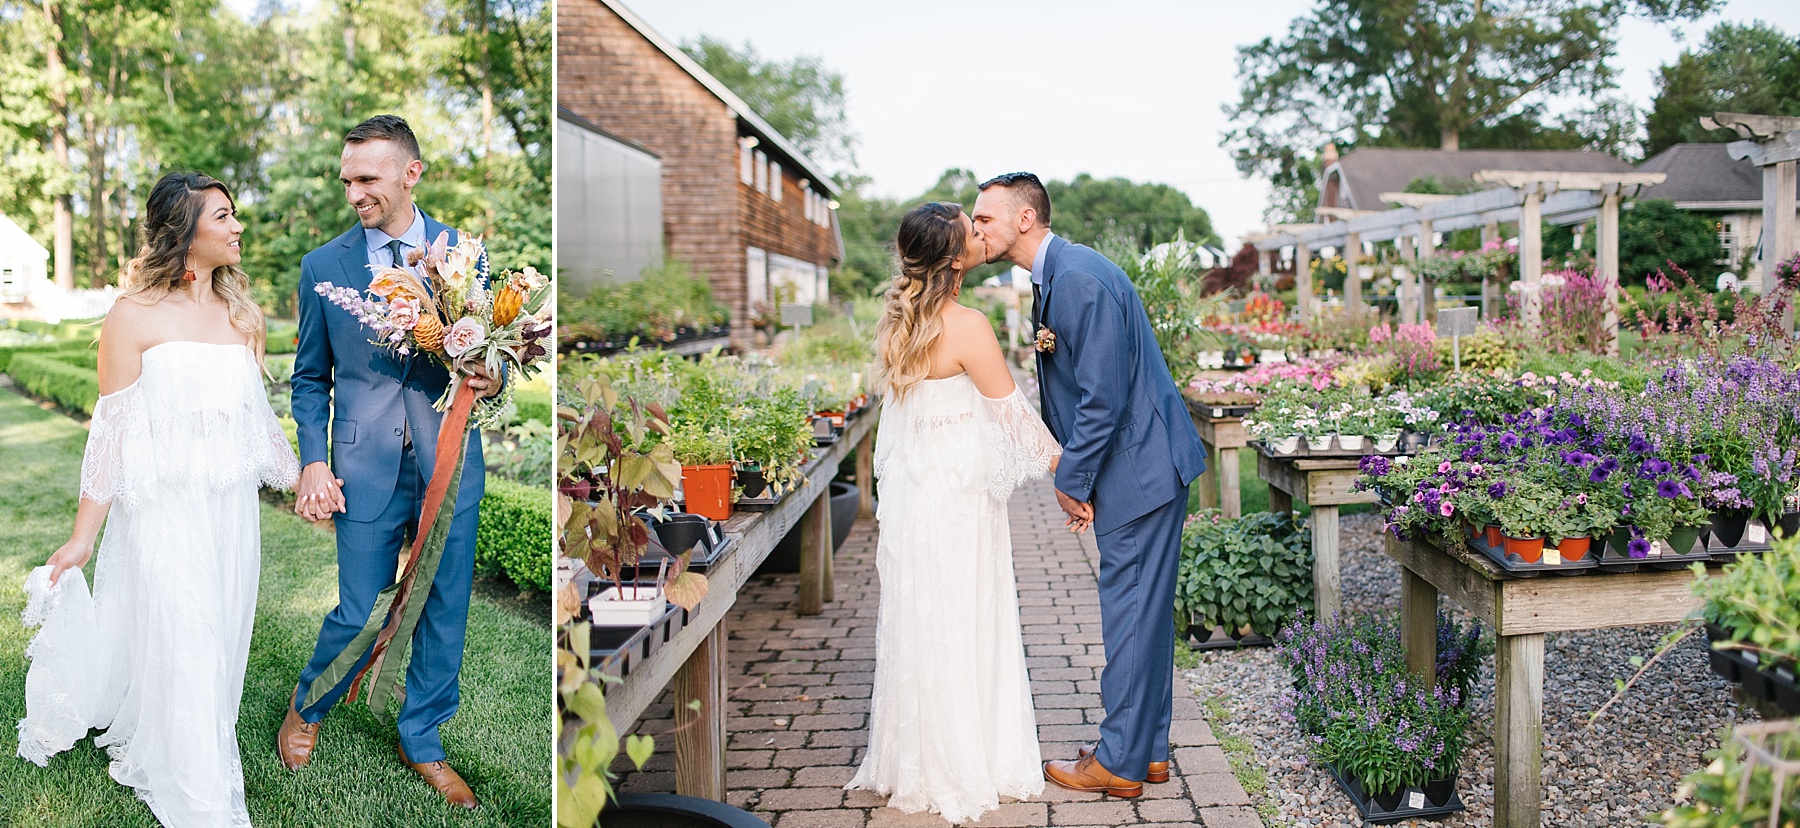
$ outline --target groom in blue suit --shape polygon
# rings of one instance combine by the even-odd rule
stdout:
[[[1009,261],[1032,272],[1041,414],[1064,450],[1055,477],[1056,495],[1072,529],[1094,528],[1100,557],[1098,582],[1106,663],[1100,678],[1105,713],[1097,745],[1082,748],[1076,760],[1047,762],[1045,778],[1065,788],[1128,797],[1141,796],[1143,781],[1167,782],[1173,675],[1173,605],[1188,486],[1205,468],[1203,447],[1153,335],[1147,315],[1131,282],[1119,267],[1089,247],[1065,241],[1050,231],[1051,205],[1042,183],[1030,173],[1010,173],[982,183],[972,218],[977,233],[987,245],[989,262]]]
[[[303,257],[298,299],[299,337],[292,377],[292,412],[297,423],[302,467],[295,511],[312,520],[335,519],[340,603],[325,616],[318,641],[277,736],[280,759],[291,771],[307,765],[317,741],[320,721],[345,692],[369,655],[323,699],[305,709],[295,709],[309,687],[367,623],[379,592],[393,583],[408,536],[415,533],[434,460],[442,414],[432,407],[451,379],[442,364],[425,356],[402,357],[370,343],[374,332],[315,292],[321,282],[366,291],[375,267],[409,267],[408,257],[447,231],[453,246],[458,233],[425,215],[413,204],[412,191],[424,171],[416,138],[402,118],[384,114],[366,121],[346,134],[340,175],[360,224]],[[472,583],[478,506],[485,490],[480,435],[471,432],[449,537],[413,640],[413,655],[405,676],[405,699],[397,723],[401,758],[456,806],[476,808],[473,792],[447,762],[437,729],[458,709],[458,683]],[[497,393],[499,384],[482,375],[469,381],[481,397]]]

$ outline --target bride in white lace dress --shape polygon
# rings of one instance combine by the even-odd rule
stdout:
[[[875,452],[875,471],[880,483],[878,562],[880,597],[868,751],[849,787],[887,794],[890,807],[909,812],[930,811],[959,824],[998,807],[1000,796],[1025,799],[1043,792],[1041,757],[1020,629],[1007,508],[1011,492],[1021,481],[1053,471],[1061,450],[1012,378],[987,317],[955,302],[965,271],[986,261],[985,249],[958,205],[936,202],[917,207],[903,219],[896,241],[902,265],[877,330],[877,366],[885,397]]]
[[[109,752],[111,777],[131,787],[166,826],[248,826],[236,729],[256,600],[260,560],[258,484],[290,488],[298,474],[297,461],[266,399],[260,368],[264,321],[238,265],[240,226],[230,194],[220,182],[191,172],[165,176],[151,192],[143,225],[145,245],[126,270],[127,287],[101,328],[98,364],[100,389],[82,469],[80,502],[71,539],[28,577],[26,624],[41,626],[28,650],[27,715],[19,724],[19,755],[41,766],[98,727],[95,743]],[[91,556],[104,522],[91,600],[80,570]]]

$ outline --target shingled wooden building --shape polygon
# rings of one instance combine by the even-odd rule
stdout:
[[[734,346],[749,343],[752,316],[768,312],[776,299],[809,304],[828,301],[827,269],[842,257],[842,240],[834,214],[836,189],[824,172],[729,89],[617,0],[566,0],[557,4],[559,131],[588,131],[637,147],[660,162],[662,244],[667,255],[686,262],[709,279],[715,297],[731,309]],[[614,279],[636,278],[602,262],[562,262],[563,240],[602,231],[596,224],[607,211],[561,210],[558,217],[559,263],[579,293],[583,274],[610,270]],[[558,175],[559,204],[570,205],[564,188],[585,188],[584,197],[597,202],[615,196],[607,174],[591,171],[578,179],[565,163]]]

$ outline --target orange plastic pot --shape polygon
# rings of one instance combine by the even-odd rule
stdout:
[[[1490,548],[1500,548],[1503,543],[1503,535],[1499,526],[1489,524],[1484,527],[1486,545]]]
[[[1544,548],[1545,539],[1541,537],[1527,538],[1516,538],[1503,535],[1504,550],[1507,555],[1516,555],[1526,564],[1536,564],[1540,562]]]
[[[732,493],[733,467],[729,464],[696,466],[682,466],[682,477],[686,511],[720,521],[729,519],[732,512]]]
[[[1579,561],[1585,558],[1590,548],[1593,539],[1586,537],[1578,538],[1565,538],[1558,540],[1556,546],[1559,554],[1565,563]]]

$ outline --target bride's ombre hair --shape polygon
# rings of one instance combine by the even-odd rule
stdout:
[[[875,380],[878,388],[885,383],[897,399],[930,374],[932,348],[944,331],[941,313],[946,302],[951,301],[961,284],[962,273],[951,266],[954,259],[964,251],[967,238],[960,205],[947,202],[930,202],[908,212],[902,220],[895,241],[901,269],[885,296],[886,304],[876,330]]]
[[[151,190],[141,228],[142,244],[136,256],[127,263],[123,274],[121,299],[141,295],[152,304],[189,283],[183,280],[187,259],[199,225],[206,190],[217,190],[236,206],[231,193],[222,182],[198,172],[175,172],[164,175]],[[246,333],[259,343],[263,335],[264,313],[252,298],[247,274],[237,265],[218,267],[213,271],[213,292],[225,301],[233,327]]]

